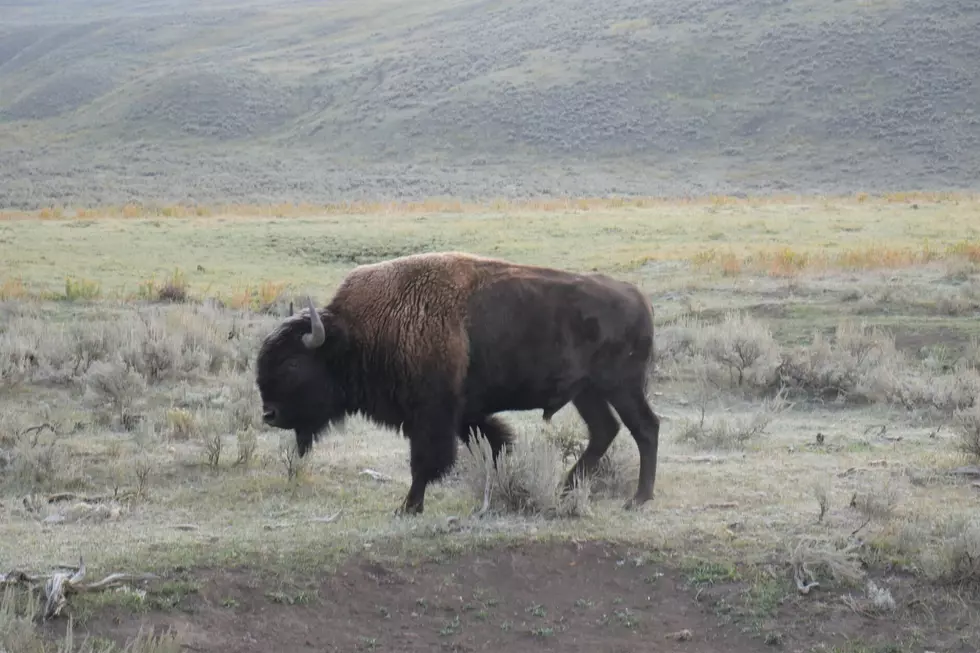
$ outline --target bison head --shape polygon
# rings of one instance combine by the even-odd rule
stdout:
[[[339,363],[346,348],[345,330],[331,314],[320,315],[309,297],[308,315],[299,314],[288,318],[273,332],[265,338],[258,353],[256,379],[262,402],[263,421],[273,427],[295,431],[299,456],[304,456],[323,430],[344,420],[346,412],[345,393]]]

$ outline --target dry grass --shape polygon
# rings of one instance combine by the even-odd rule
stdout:
[[[827,209],[855,206],[896,205],[918,209],[922,206],[940,204],[956,206],[980,201],[980,194],[969,192],[937,192],[924,191],[877,194],[833,195],[817,196],[768,194],[756,196],[731,196],[719,195],[672,197],[551,197],[520,199],[503,197],[484,201],[466,201],[450,198],[432,198],[416,201],[354,201],[324,204],[302,203],[285,203],[264,205],[224,204],[209,206],[166,206],[130,204],[126,205],[75,209],[75,216],[84,219],[111,217],[137,218],[142,217],[204,217],[249,216],[303,217],[325,214],[357,215],[439,213],[525,213],[584,211],[605,211],[625,208],[646,209],[670,206],[711,207],[730,207],[791,206],[801,204],[815,204]],[[60,219],[72,216],[71,209],[49,208],[36,211],[4,211],[0,216],[43,219]]]
[[[957,411],[954,423],[959,441],[958,445],[960,450],[973,462],[980,464],[980,403],[974,405],[969,409]]]
[[[321,215],[411,215],[430,213],[503,213],[600,212],[619,209],[649,209],[667,206],[716,207],[749,207],[789,205],[815,201],[811,196],[767,194],[763,196],[731,196],[719,195],[683,197],[622,197],[604,198],[554,197],[522,199],[500,198],[479,202],[445,198],[432,198],[416,201],[354,201],[324,204],[303,203],[286,203],[262,205],[224,204],[209,206],[127,204],[122,206],[80,207],[71,208],[52,206],[33,211],[0,211],[0,220],[58,220],[69,218],[88,220],[111,218],[148,218],[249,217],[307,217]],[[976,193],[916,191],[887,193],[873,196],[866,193],[815,198],[825,204],[851,205],[888,204],[939,204],[971,203],[980,199]]]
[[[202,218],[195,209],[178,220],[149,209],[87,210],[82,219],[54,213],[47,219],[7,220],[4,225],[6,237],[0,240],[0,255],[18,276],[0,279],[12,297],[141,299],[158,300],[163,287],[174,286],[177,297],[213,297],[233,308],[249,306],[256,310],[283,302],[285,292],[327,294],[350,265],[420,251],[459,249],[583,270],[602,269],[632,279],[642,278],[664,261],[691,266],[695,280],[722,274],[740,278],[758,274],[794,278],[803,272],[902,268],[931,260],[941,262],[953,273],[971,275],[977,259],[976,197],[924,195],[919,199],[778,197],[748,198],[551,200],[473,204],[437,201],[390,205],[372,203],[329,206],[213,208]],[[47,261],[44,243],[59,242],[58,270]]]
[[[80,643],[76,641],[73,625],[69,620],[66,626],[66,633],[64,639],[56,644],[40,636],[36,629],[36,618],[38,603],[32,594],[12,588],[6,588],[0,600],[0,651],[22,653],[179,653],[182,649],[179,637],[173,632],[157,635],[149,631],[141,631],[121,648],[111,643],[90,641],[86,638]]]
[[[881,269],[895,269],[927,264],[936,261],[948,261],[951,267],[966,268],[971,274],[980,264],[980,240],[970,239],[939,246],[926,242],[916,246],[882,246],[876,245],[849,247],[829,252],[821,248],[793,248],[786,246],[755,248],[741,254],[710,248],[697,253],[690,259],[696,269],[714,271],[726,276],[735,276],[748,274],[784,278],[795,277],[804,271],[815,272],[824,272],[836,270],[853,271]]]

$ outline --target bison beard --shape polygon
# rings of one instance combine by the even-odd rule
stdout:
[[[350,272],[327,307],[318,312],[310,299],[308,313],[289,317],[264,340],[257,357],[257,382],[263,403],[263,419],[268,425],[296,431],[299,453],[304,456],[321,432],[357,412],[384,426],[401,429],[410,442],[412,483],[399,512],[421,514],[427,485],[443,477],[456,461],[458,439],[468,444],[475,433],[484,436],[491,445],[494,459],[514,440],[510,429],[494,414],[502,411],[541,410],[546,420],[571,401],[588,428],[589,445],[567,475],[564,488],[568,490],[579,475],[590,475],[620,430],[613,408],[637,443],[640,459],[638,487],[626,508],[638,507],[654,496],[660,422],[646,400],[646,378],[653,347],[653,313],[649,303],[634,286],[599,274],[584,275],[452,252],[415,255],[358,267]]]

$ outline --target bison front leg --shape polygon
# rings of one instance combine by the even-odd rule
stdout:
[[[410,449],[412,482],[409,490],[401,505],[395,512],[396,516],[407,515],[419,515],[423,513],[426,488],[432,482],[439,480],[452,468],[456,458],[456,435],[451,419],[440,419],[429,425],[407,429],[407,434],[410,441]]]

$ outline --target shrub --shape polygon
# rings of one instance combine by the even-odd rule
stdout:
[[[957,411],[954,416],[954,427],[958,438],[957,447],[961,452],[974,461],[980,464],[980,405],[975,404],[971,409]]]
[[[762,435],[775,417],[785,406],[781,394],[774,397],[764,399],[759,410],[747,416],[706,418],[705,408],[703,403],[699,421],[683,420],[678,440],[691,444],[698,449],[709,450],[738,450],[744,448],[753,440]]]
[[[184,303],[188,298],[188,290],[189,284],[184,273],[177,269],[170,276],[157,291],[157,298],[162,301]]]
[[[810,345],[799,347],[784,354],[776,370],[777,377],[783,385],[809,395],[827,399],[869,398],[866,393],[857,392],[870,374],[878,375],[889,374],[902,369],[906,362],[895,347],[894,338],[877,328],[866,328],[848,321],[839,324],[831,340],[816,332]]]
[[[54,425],[44,422],[27,427],[23,419],[10,415],[0,418],[0,466],[4,483],[19,490],[47,490],[76,484],[80,479],[80,470],[63,445],[63,441]]]
[[[927,577],[935,581],[953,584],[973,584],[980,583],[980,521],[975,517],[955,519],[943,526],[938,544],[924,550],[922,554],[921,565]]]
[[[500,455],[495,468],[489,443],[482,436],[474,439],[460,461],[460,475],[475,497],[487,510],[505,514],[558,517],[578,515],[586,513],[590,484],[582,481],[575,490],[563,496],[562,487],[565,473],[561,450],[539,431],[529,431],[518,438],[511,452]]]
[[[89,300],[98,299],[101,295],[101,286],[96,282],[84,279],[75,279],[71,277],[67,277],[65,281],[65,289],[62,299],[69,301]]]
[[[729,311],[725,316],[722,322],[704,329],[699,340],[699,348],[707,358],[714,361],[726,371],[729,384],[736,387],[741,387],[747,382],[754,386],[767,387],[771,384],[775,370],[779,362],[779,346],[768,328],[761,322],[737,311]]]
[[[101,422],[108,424],[115,418],[121,426],[129,430],[135,416],[134,409],[146,390],[146,384],[142,376],[125,365],[119,357],[111,362],[100,362],[93,364],[85,375],[86,399],[87,403],[100,413]]]

